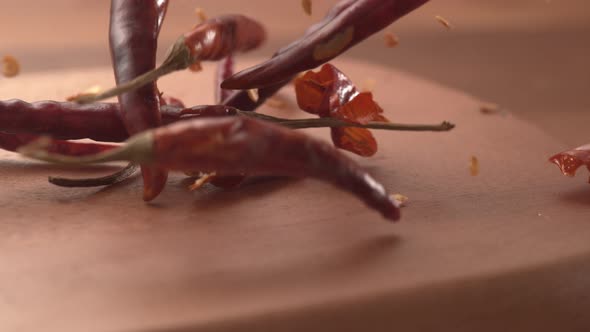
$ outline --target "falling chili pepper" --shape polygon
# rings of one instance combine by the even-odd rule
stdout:
[[[238,52],[245,52],[259,47],[266,40],[266,33],[262,25],[254,20],[242,15],[225,15],[210,19],[196,26],[190,31],[181,36],[172,47],[163,63],[157,68],[153,68],[128,81],[117,83],[117,87],[108,90],[93,96],[83,96],[76,101],[82,103],[90,103],[116,96],[126,92],[134,90],[156,80],[160,77],[176,71],[185,69],[201,61],[216,61]]]
[[[307,32],[304,37],[281,50],[272,59],[238,73],[224,82],[221,87],[228,89],[249,89],[266,87],[303,71],[315,68],[333,59],[370,36],[386,27],[401,17],[416,9],[429,0],[344,0],[335,5],[323,20]]]
[[[327,144],[300,133],[263,121],[242,117],[225,117],[198,119],[180,122],[141,133],[129,139],[125,145],[114,150],[93,156],[76,158],[49,153],[39,146],[23,147],[18,151],[29,157],[52,162],[75,164],[81,164],[125,160],[132,162],[170,170],[187,171],[199,170],[209,173],[215,172],[222,175],[274,175],[300,177],[312,177],[329,182],[344,190],[351,192],[373,209],[379,210],[386,219],[399,220],[399,206],[388,194],[384,187],[353,161]]]
[[[123,84],[155,68],[158,35],[168,6],[168,1],[156,0],[111,0],[109,39],[112,60],[117,84]],[[133,91],[119,95],[120,115],[129,134],[132,135],[159,126],[161,121],[159,94],[156,85],[152,82]],[[153,200],[164,188],[167,178],[167,172],[156,168],[142,166],[144,189],[143,199],[147,201]]]
[[[335,118],[347,122],[365,124],[372,121],[381,122],[389,122],[383,115],[383,111],[373,99],[370,92],[359,93],[357,89],[348,77],[331,64],[325,64],[318,73],[310,71],[295,80],[295,86],[298,104],[301,109],[324,118]],[[331,128],[332,140],[336,146],[365,157],[374,155],[377,150],[377,142],[369,130],[364,128],[337,128]]]

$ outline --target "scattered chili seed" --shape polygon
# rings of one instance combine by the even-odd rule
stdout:
[[[407,196],[397,193],[399,194],[395,194],[391,195],[392,199],[396,202],[397,202],[400,207],[405,207],[407,202],[408,202],[409,198]]]
[[[453,27],[449,21],[443,17],[439,15],[436,15],[435,18],[438,22],[442,24],[447,30],[451,30]]]
[[[93,96],[98,94],[102,91],[102,87],[99,85],[94,85],[81,92],[67,97],[65,101],[74,101],[81,97]]]
[[[479,161],[477,157],[473,156],[471,157],[470,166],[470,172],[472,176],[476,176],[479,175]]]
[[[20,71],[20,65],[17,59],[13,56],[9,55],[5,55],[2,59],[2,72],[4,76],[10,78],[10,77],[14,77],[18,75]]]
[[[194,191],[199,189],[203,187],[205,184],[209,183],[212,179],[216,177],[216,173],[214,172],[212,173],[202,174],[199,178],[195,180],[195,181],[189,188],[190,191]]]
[[[198,7],[196,8],[195,9],[195,13],[199,19],[200,21],[200,23],[202,23],[207,20],[207,16],[203,8]]]
[[[257,103],[259,99],[259,94],[258,89],[250,89],[246,92],[248,92],[248,96],[253,102]]]
[[[312,1],[310,0],[302,0],[301,3],[303,9],[305,13],[309,16],[313,15],[312,14]]]
[[[494,114],[499,113],[501,109],[500,108],[498,104],[492,103],[482,103],[484,104],[480,105],[480,112],[483,114]]]
[[[399,40],[397,36],[391,32],[388,32],[384,34],[385,44],[388,48],[393,48],[399,45]]]

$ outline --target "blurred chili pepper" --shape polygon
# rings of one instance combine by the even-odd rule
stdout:
[[[61,140],[46,140],[51,143],[45,146],[46,150],[51,152],[71,156],[79,156],[92,155],[113,149],[119,147],[116,145],[112,145],[96,143],[90,143],[72,142]],[[40,137],[36,135],[24,134],[12,134],[0,132],[0,148],[6,150],[15,152],[22,147],[33,143],[39,141]]]
[[[228,89],[250,89],[267,87],[303,71],[315,68],[333,59],[373,34],[383,29],[401,17],[416,9],[429,0],[344,0],[334,6],[324,19],[313,27],[300,39],[279,51],[273,58],[258,65],[238,73],[224,82],[221,87]]]
[[[65,140],[74,140],[87,138],[105,142],[121,142],[129,137],[125,128],[119,116],[119,105],[115,103],[78,104],[69,102],[44,101],[29,103],[14,99],[6,101],[0,101],[0,132],[11,134],[43,135]],[[253,112],[239,110],[231,106],[219,105],[201,105],[188,108],[181,107],[183,103],[174,98],[166,97],[160,100],[167,100],[172,104],[160,106],[160,110],[163,124],[169,124],[174,122],[206,117],[241,116],[255,118],[279,124],[292,129],[327,127],[357,127],[387,130],[422,131],[447,131],[453,128],[452,124],[446,122],[436,125],[416,125],[385,123],[375,123],[361,124],[341,121],[337,119],[300,119],[294,120],[278,118]]]
[[[125,145],[120,148],[94,156],[77,158],[57,155],[48,153],[38,146],[21,148],[20,152],[31,157],[52,162],[75,164],[105,162],[117,160],[123,160],[160,167],[168,170],[214,172],[221,175],[271,175],[301,177],[312,177],[329,182],[342,189],[354,194],[369,206],[381,212],[384,217],[393,220],[399,219],[399,206],[387,193],[384,187],[353,161],[327,144],[298,132],[263,121],[242,117],[224,117],[199,119],[181,122],[141,133],[129,139]]]
[[[111,0],[111,17],[109,33],[109,41],[113,65],[117,84],[123,84],[155,68],[158,35],[168,6],[168,1],[158,0]],[[159,94],[156,85],[152,82],[136,90],[119,95],[120,115],[129,134],[132,135],[159,126],[161,122]],[[142,166],[144,189],[143,199],[147,201],[154,199],[164,188],[167,178],[167,172],[161,169]]]

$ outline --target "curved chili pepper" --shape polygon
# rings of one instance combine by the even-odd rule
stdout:
[[[271,59],[258,65],[238,73],[224,82],[221,87],[228,89],[245,89],[262,88],[276,83],[303,71],[317,67],[333,59],[373,34],[381,30],[403,16],[416,9],[429,0],[344,0],[337,4],[323,20],[312,28],[304,37],[281,50]]]
[[[298,132],[265,122],[244,117],[227,117],[223,118],[210,118],[185,121],[141,133],[133,137],[121,148],[92,157],[73,158],[50,154],[38,148],[23,148],[19,152],[31,157],[52,162],[79,164],[124,160],[172,170],[187,171],[200,170],[204,172],[215,172],[222,175],[272,175],[302,177],[312,177],[329,182],[344,190],[351,192],[371,207],[381,212],[384,217],[393,220],[399,219],[399,207],[382,186],[356,163],[327,144]]]
[[[109,41],[117,85],[122,84],[154,69],[156,60],[157,40],[168,2],[163,0],[111,0],[111,7]],[[136,90],[119,95],[120,115],[129,134],[132,135],[159,126],[161,122],[159,94],[154,81]],[[142,166],[142,171],[144,187],[144,200],[149,201],[155,198],[164,188],[167,178],[167,172],[159,169]]]

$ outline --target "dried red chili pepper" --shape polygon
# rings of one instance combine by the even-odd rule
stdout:
[[[118,114],[120,106],[116,103],[79,104],[68,102],[45,101],[30,103],[14,99],[6,101],[0,101],[0,132],[11,134],[45,135],[64,140],[74,140],[87,138],[105,142],[121,142],[129,137],[125,128]],[[294,120],[278,118],[247,111],[242,111],[230,106],[218,105],[203,105],[187,108],[179,107],[182,103],[166,97],[173,104],[161,106],[160,110],[163,124],[169,124],[174,122],[206,117],[235,116],[247,116],[276,123],[294,129],[328,127],[362,127],[389,130],[434,131],[447,131],[453,128],[453,125],[445,122],[438,125],[411,125],[387,123],[371,123],[364,125],[344,122],[337,119],[302,119]]]
[[[266,40],[266,33],[262,25],[254,20],[242,15],[225,15],[213,18],[199,24],[179,38],[171,48],[167,57],[159,67],[151,70],[123,84],[119,83],[116,87],[94,96],[82,96],[76,100],[81,103],[90,103],[116,96],[128,91],[134,90],[156,80],[160,77],[175,71],[186,69],[192,65],[201,61],[217,61],[237,52],[245,52],[260,46]]]
[[[169,170],[215,172],[222,175],[273,175],[303,177],[313,177],[333,184],[354,194],[369,206],[381,212],[384,217],[396,221],[399,217],[399,206],[387,193],[384,187],[353,161],[327,144],[297,132],[267,122],[241,117],[226,117],[201,119],[181,122],[141,133],[133,137],[121,148],[91,157],[74,158],[47,153],[38,147],[25,147],[19,152],[34,158],[54,162],[80,164],[124,160],[164,168]]]
[[[45,149],[50,152],[71,156],[80,156],[91,155],[107,151],[119,147],[116,145],[112,145],[96,143],[90,143],[72,142],[61,140],[51,140],[47,139],[44,144]],[[6,150],[15,152],[22,147],[39,141],[40,137],[36,135],[24,134],[12,134],[0,132],[0,148]]]
[[[234,71],[234,60],[232,55],[228,55],[218,63],[217,72],[215,83],[215,99],[217,103],[221,104],[233,93],[231,90],[221,89],[221,83],[226,79],[233,75]]]
[[[111,0],[111,18],[109,32],[109,41],[113,65],[117,84],[123,84],[155,68],[158,35],[168,6],[168,1],[160,0]],[[150,83],[132,91],[119,95],[120,115],[129,134],[132,135],[159,126],[161,122],[159,95],[155,83]],[[143,200],[149,201],[155,198],[164,188],[167,178],[167,172],[161,169],[141,166],[144,186]]]
[[[401,17],[416,9],[429,0],[344,0],[334,6],[324,19],[309,30],[302,38],[279,51],[273,58],[258,65],[238,73],[223,83],[222,87],[228,89],[245,89],[262,88],[276,83],[303,71],[315,68],[329,61],[370,36],[386,27]]]
[[[310,71],[295,80],[295,87],[298,105],[302,110],[319,116],[323,118],[335,118],[347,122],[366,124],[372,122],[389,122],[383,115],[383,111],[373,99],[371,93],[367,92],[360,93],[348,77],[331,64],[325,64],[318,73]],[[374,155],[377,150],[377,142],[369,130],[364,128],[337,128],[331,128],[333,142],[338,147],[365,157]]]
[[[560,169],[564,175],[572,177],[575,176],[577,170],[581,167],[585,165],[590,172],[590,144],[588,144],[575,149],[559,153],[549,159],[549,161],[555,163]]]

